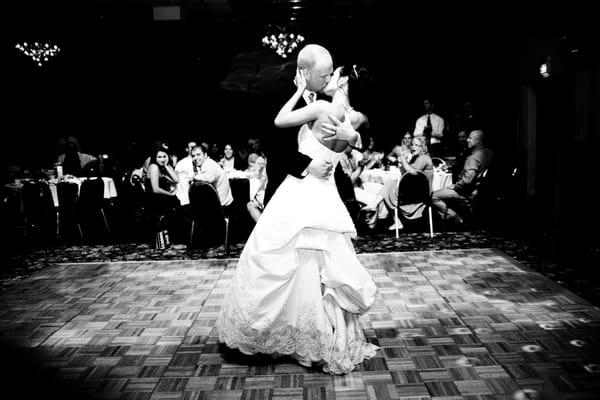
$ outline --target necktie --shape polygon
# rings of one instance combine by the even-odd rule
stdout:
[[[311,91],[307,93],[307,103],[309,103],[309,104],[315,101],[316,99],[316,93]]]
[[[426,127],[431,133],[432,127],[431,120],[430,115],[431,114],[428,114],[427,119],[427,123]]]

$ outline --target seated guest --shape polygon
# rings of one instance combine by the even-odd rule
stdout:
[[[177,159],[169,150],[169,144],[167,140],[159,140],[154,142],[151,149],[155,149],[161,147],[169,151],[169,159],[168,163],[172,166],[176,165]],[[142,178],[148,176],[148,168],[151,162],[151,157],[147,157],[144,163],[141,168],[142,168],[141,172],[137,170],[133,174],[141,174]]]
[[[468,210],[469,204],[476,192],[477,187],[483,177],[483,173],[488,169],[493,159],[493,152],[484,146],[484,133],[480,130],[474,130],[468,135],[467,142],[470,153],[466,159],[458,179],[456,183],[442,189],[433,192],[432,197],[433,205],[438,211],[444,220],[449,220],[456,223],[462,223],[463,219],[456,210]]]
[[[218,162],[222,157],[223,156],[223,152],[222,152],[219,144],[215,142],[210,145],[209,150],[209,157],[213,160]]]
[[[249,166],[248,161],[248,156],[253,153],[257,154],[264,157],[264,153],[262,151],[259,139],[255,138],[249,138],[245,148],[241,148],[238,153],[238,157],[240,161],[240,166],[242,170],[246,170]]]
[[[249,151],[250,153],[254,153],[260,155],[258,156],[264,157],[264,155],[260,141],[258,138],[252,138],[248,140]]]
[[[216,189],[222,206],[228,206],[234,201],[226,172],[221,168],[217,162],[208,157],[208,149],[204,146],[195,146],[192,150],[192,157],[194,164],[194,171],[193,180],[210,184]]]
[[[349,177],[351,184],[352,182],[355,200],[361,203],[367,204],[373,201],[375,194],[365,189],[360,176],[366,168],[367,164],[362,163],[362,153],[355,149],[351,146],[347,146],[344,150],[341,158],[340,159],[340,165],[344,174]]]
[[[174,216],[180,207],[180,203],[176,195],[176,186],[179,181],[179,177],[169,162],[169,156],[167,148],[160,146],[154,146],[150,158],[146,182],[147,191],[150,195],[149,212],[159,219],[157,228],[158,232],[164,229],[163,224],[175,222],[170,220],[163,221],[159,218],[163,216],[169,219]]]
[[[65,153],[59,155],[57,161],[57,162],[63,166],[63,173],[76,176],[82,176],[83,169],[91,162],[97,160],[96,158],[88,154],[80,152],[79,144],[77,138],[69,136],[66,141]]]
[[[240,168],[240,162],[238,158],[234,154],[233,148],[231,144],[226,144],[223,151],[224,155],[219,161],[219,165],[228,173],[232,171]]]
[[[402,163],[400,159],[401,154],[410,154],[410,150],[412,141],[412,133],[408,130],[403,137],[400,145],[395,145],[390,153],[386,156],[384,161],[386,165],[401,167]]]
[[[190,179],[193,177],[194,173],[193,163],[191,154],[193,148],[197,145],[195,141],[189,141],[186,146],[186,151],[187,155],[176,163],[175,170],[179,176],[185,179]]]
[[[257,222],[264,209],[264,199],[267,182],[266,166],[266,162],[265,158],[254,153],[248,155],[249,167],[246,171],[249,179],[253,178],[258,179],[259,184],[253,188],[254,193],[250,193],[251,200],[247,203],[247,210],[254,221]]]
[[[470,153],[470,150],[467,141],[468,136],[466,131],[462,130],[457,133],[457,138],[455,153],[455,164],[457,167],[452,170],[453,174],[453,180],[456,181],[458,180],[460,172],[461,172],[460,167],[462,167],[467,158]]]
[[[418,136],[413,138],[410,153],[403,152],[400,158],[403,173],[417,174],[419,171],[425,173],[431,185],[433,177],[433,163],[428,151],[427,140],[424,136]],[[364,210],[377,212],[380,218],[386,218],[388,213],[396,208],[398,203],[398,179],[394,179],[386,182],[376,197],[362,209]],[[398,225],[398,229],[402,229],[402,224],[400,220],[396,220],[389,230],[395,230]],[[385,210],[380,208],[382,201],[385,206]]]
[[[168,149],[161,146],[155,146],[150,157],[150,162],[148,166],[147,182],[148,182],[150,192],[156,195],[167,196],[165,197],[160,197],[159,202],[171,203],[173,201],[178,201],[174,191],[179,180],[178,175],[170,164],[169,159]]]
[[[380,152],[375,150],[375,142],[373,137],[369,137],[368,142],[367,148],[362,152],[362,158],[358,163],[363,166],[365,170],[376,168],[382,168],[382,161],[384,157],[384,154]]]
[[[410,152],[411,150],[413,135],[410,131],[407,131],[404,135],[401,142],[401,148],[405,151],[406,151]]]
[[[360,180],[360,175],[364,170],[364,165],[360,165],[360,160],[362,160],[362,153],[355,149],[351,146],[347,146],[344,151],[340,160],[340,164],[344,173],[349,177],[354,187],[358,187],[362,186]]]

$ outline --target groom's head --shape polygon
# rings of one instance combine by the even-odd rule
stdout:
[[[308,91],[322,92],[329,82],[330,79],[333,72],[333,63],[332,58],[328,50],[321,46],[316,44],[308,44],[300,50],[297,60],[298,68],[303,71],[306,79]]]

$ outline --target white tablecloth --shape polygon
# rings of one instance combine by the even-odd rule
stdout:
[[[117,197],[116,185],[113,179],[109,177],[101,177],[104,182],[104,199],[109,199]],[[56,184],[59,182],[55,179],[51,179],[49,182],[49,186],[53,199],[54,205],[58,208],[59,203]],[[68,183],[76,183],[79,190],[81,186],[81,183],[90,178],[84,177],[79,178],[75,178],[65,179],[64,181]]]
[[[109,177],[102,177],[104,184],[104,199],[109,199],[117,197],[116,185],[113,179]],[[48,184],[55,208],[59,206],[59,202],[58,198],[57,187],[58,180],[54,178],[48,181]],[[65,182],[74,183],[78,184],[78,190],[81,186],[81,182],[89,178],[84,177],[80,178],[70,178],[65,180]],[[15,183],[5,185],[5,187],[15,190],[19,191],[23,188],[23,183]]]
[[[447,187],[453,183],[452,178],[452,174],[443,170],[439,168],[434,168],[433,178],[432,183],[432,190],[435,191]]]
[[[383,185],[391,180],[396,180],[400,178],[401,174],[400,169],[396,168],[390,168],[390,170],[386,170],[379,168],[364,170],[360,176],[363,183],[377,183]]]
[[[396,168],[392,168],[388,171],[381,169],[370,169],[363,172],[360,177],[364,183],[377,183],[383,185],[391,180],[396,180],[400,178],[401,174],[400,170]],[[448,186],[452,184],[452,174],[439,168],[434,168],[433,172],[432,189],[434,191]]]

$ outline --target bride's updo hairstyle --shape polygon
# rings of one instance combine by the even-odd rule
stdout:
[[[372,82],[372,78],[367,69],[363,66],[355,64],[345,64],[340,71],[340,76],[344,76],[348,77],[348,96],[350,104],[355,110],[366,113],[369,108],[369,98]]]

